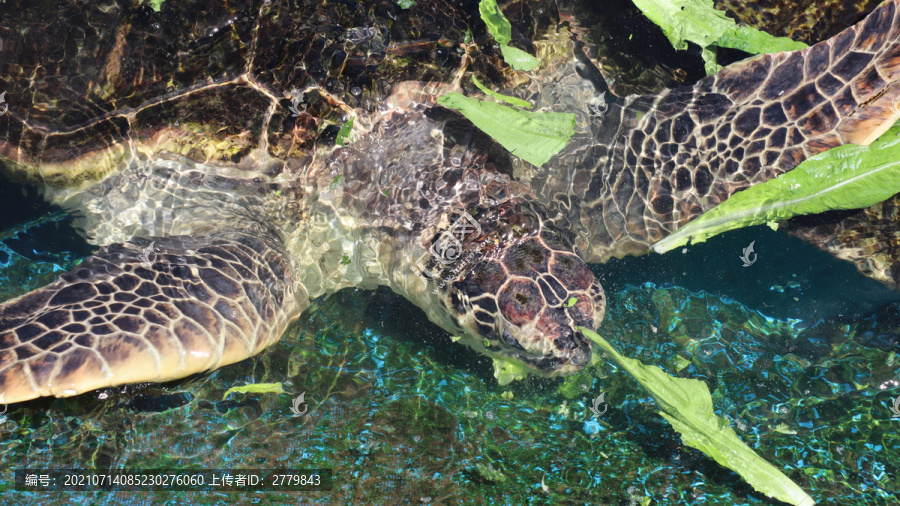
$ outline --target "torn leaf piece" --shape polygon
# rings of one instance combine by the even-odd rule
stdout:
[[[492,102],[470,98],[454,91],[439,98],[438,103],[445,107],[459,111],[476,126],[502,145],[513,154],[537,166],[541,166],[562,149],[575,132],[575,114],[550,112],[542,113],[524,111]]]
[[[818,154],[804,161],[792,170],[764,183],[758,184],[732,195],[728,199],[687,224],[677,231],[653,245],[654,251],[661,253],[672,250],[690,241],[696,244],[722,232],[744,227],[785,220],[797,215],[816,214],[827,211],[866,208],[881,202],[900,192],[900,127],[897,123],[870,146],[843,145]]]
[[[278,393],[276,394],[284,393],[282,383],[258,383],[256,384],[251,384],[242,386],[238,386],[230,388],[224,393],[223,398],[224,400],[230,393]]]
[[[763,459],[742,441],[726,421],[714,413],[711,395],[708,388],[704,382],[694,379],[672,377],[658,367],[644,365],[640,361],[622,356],[611,345],[595,332],[583,327],[577,327],[581,332],[598,346],[606,355],[638,381],[640,385],[652,395],[660,410],[660,414],[669,421],[681,437],[684,444],[699,450],[720,464],[734,471],[758,491],[770,497],[795,505],[809,506],[815,504],[812,498],[778,469]]]

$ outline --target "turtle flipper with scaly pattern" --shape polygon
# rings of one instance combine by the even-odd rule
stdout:
[[[737,192],[790,170],[808,157],[844,143],[870,144],[900,117],[900,25],[896,1],[886,1],[863,21],[830,39],[800,51],[761,55],[736,63],[690,87],[675,88],[656,95],[634,95],[609,105],[609,110],[592,124],[586,107],[583,121],[591,126],[543,169],[535,172],[531,183],[536,194],[543,199],[562,202],[579,235],[578,247],[588,262],[603,262],[612,257],[645,253],[650,246]],[[571,176],[561,175],[563,166]]]
[[[260,24],[239,15],[173,54],[200,54],[193,64],[216,66],[206,79],[141,101],[129,94],[103,102],[148,76],[156,87],[155,66],[125,78],[129,51],[147,51],[150,31],[130,31],[144,20],[134,16],[98,44],[112,44],[100,80],[71,82],[95,99],[58,118],[46,113],[52,100],[46,87],[35,89],[29,73],[12,83],[19,93],[30,89],[35,100],[30,109],[14,108],[3,119],[0,151],[13,175],[46,182],[46,197],[78,213],[78,225],[90,241],[106,247],[52,284],[0,305],[0,391],[10,403],[48,395],[67,396],[110,385],[181,378],[250,357],[275,341],[310,300],[349,286],[388,286],[422,308],[428,317],[481,353],[512,360],[544,375],[570,374],[590,362],[590,345],[576,327],[598,327],[605,310],[604,292],[579,253],[592,261],[638,252],[731,193],[790,169],[808,155],[839,143],[869,139],[894,118],[895,0],[891,0],[858,26],[806,51],[758,57],[729,68],[694,87],[629,99],[580,131],[574,145],[531,178],[532,187],[516,180],[508,155],[458,116],[435,106],[422,85],[399,84],[365,120],[367,134],[338,150],[316,142],[316,124],[349,99],[323,70],[321,51],[299,66],[279,66],[301,46],[260,48],[260,41],[281,27],[319,49],[327,33],[296,30],[289,20],[318,18],[307,13],[280,16],[279,6],[259,10]],[[341,71],[385,50],[376,30],[354,29],[348,38],[365,47],[359,54],[338,56]],[[287,111],[287,85],[311,79],[312,105],[293,118]],[[251,106],[237,129],[218,125],[204,114],[224,106],[227,114]],[[361,95],[379,98],[376,87],[367,86]],[[213,59],[204,43],[220,48]],[[434,67],[416,70],[434,78]],[[168,82],[185,78],[177,71]],[[180,116],[196,122],[179,125]]]

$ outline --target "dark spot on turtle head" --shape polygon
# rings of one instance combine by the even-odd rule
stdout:
[[[541,245],[539,241],[531,239],[509,248],[504,258],[504,264],[512,275],[532,277],[535,272],[540,273],[547,271],[547,266],[549,251]]]
[[[520,325],[532,320],[544,304],[538,288],[533,281],[515,280],[510,282],[501,293],[499,299],[499,307],[504,317],[511,323],[515,325]]]

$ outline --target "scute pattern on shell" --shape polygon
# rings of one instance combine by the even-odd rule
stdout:
[[[583,228],[579,248],[591,262],[646,252],[649,246],[738,191],[788,171],[808,157],[843,143],[867,144],[887,129],[900,114],[896,104],[900,93],[900,47],[894,42],[900,35],[896,2],[885,2],[863,22],[848,28],[833,38],[800,51],[763,55],[734,64],[690,87],[675,88],[654,96],[633,96],[613,106],[584,136],[593,142],[577,141],[549,164],[576,168],[576,178],[559,178],[549,169],[538,173],[532,182],[537,195],[547,200],[575,200],[579,205],[571,206],[571,221]]]

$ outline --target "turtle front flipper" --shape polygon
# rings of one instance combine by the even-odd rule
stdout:
[[[289,268],[282,255],[279,241],[257,234],[230,231],[197,237],[143,238],[105,247],[51,284],[0,305],[0,389],[4,402],[19,402],[43,396],[67,397],[103,387],[130,383],[167,381],[218,368],[253,356],[280,338],[287,325],[309,304],[305,288],[292,282]]]
[[[732,65],[690,87],[671,89],[658,95],[632,96],[612,106],[594,126],[590,139],[583,139],[550,163],[555,165],[532,183],[540,197],[564,202],[581,235],[579,246],[588,261],[599,262],[629,254],[643,254],[655,243],[737,192],[791,170],[810,156],[845,143],[868,144],[900,118],[900,23],[897,0],[889,0],[878,7],[863,21],[828,40],[798,51],[761,55]]]

